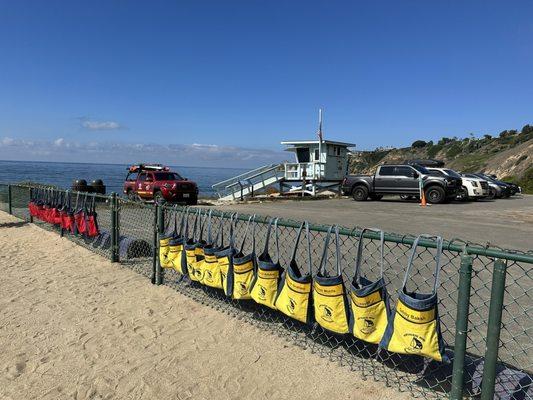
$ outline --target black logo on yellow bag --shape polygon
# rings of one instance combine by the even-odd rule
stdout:
[[[212,282],[213,281],[213,277],[211,271],[205,271],[205,280],[209,282]]]
[[[239,282],[239,291],[241,295],[247,295],[248,293],[248,288],[246,284],[242,282]]]
[[[363,321],[363,325],[360,331],[365,334],[369,334],[375,331],[377,329],[373,320],[369,318],[361,318]]]
[[[258,292],[258,297],[262,300],[266,300],[266,288],[263,286],[258,284],[259,289]]]
[[[408,336],[412,336],[409,347],[405,348],[405,352],[408,353],[418,353],[422,351],[423,347],[423,343],[424,339],[423,338],[416,335],[410,334],[405,335]]]
[[[333,320],[333,310],[329,307],[326,305],[320,305],[319,307],[321,311],[321,318],[326,321],[328,322],[332,322]]]
[[[290,314],[294,314],[296,306],[296,301],[293,299],[289,297],[289,304],[287,306],[288,311]]]

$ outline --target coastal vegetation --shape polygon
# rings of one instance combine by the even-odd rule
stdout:
[[[444,161],[447,167],[463,172],[483,172],[496,175],[500,179],[512,181],[523,187],[525,193],[533,193],[533,125],[527,124],[520,130],[505,130],[496,135],[487,134],[477,137],[471,134],[464,138],[452,137],[443,137],[435,143],[433,141],[415,140],[410,147],[385,149],[381,148],[371,151],[361,151],[355,152],[351,155],[349,165],[350,173],[372,173],[379,164],[386,163],[396,163],[411,159],[438,159]]]

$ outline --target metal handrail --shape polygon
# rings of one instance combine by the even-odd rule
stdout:
[[[261,176],[269,172],[276,170],[279,166],[278,164],[278,166],[270,168],[270,169],[263,171],[245,178],[246,179],[241,179],[226,186],[225,187],[225,188],[229,188],[238,184],[241,182],[246,181],[248,181],[253,184],[251,181],[251,179]]]
[[[263,173],[273,169],[277,168],[282,164],[269,164],[252,170],[247,172],[225,180],[212,185],[212,188],[216,190],[218,188],[224,188],[229,186],[241,180],[246,179],[260,175]]]

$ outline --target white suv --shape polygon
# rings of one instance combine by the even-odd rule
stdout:
[[[458,199],[463,200],[473,199],[475,200],[483,198],[489,196],[489,187],[488,182],[479,178],[474,178],[470,176],[462,175],[453,170],[446,168],[438,168],[426,167],[431,173],[437,175],[446,177],[447,176],[458,178],[462,178],[462,186],[463,190],[461,194],[458,195]]]

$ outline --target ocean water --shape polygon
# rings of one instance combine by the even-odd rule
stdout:
[[[89,183],[96,179],[102,179],[107,188],[106,193],[116,192],[121,195],[124,180],[127,174],[128,165],[109,164],[42,162],[8,161],[0,161],[0,183],[17,183],[30,181],[45,184],[51,184],[66,189],[70,188],[75,179],[84,179]],[[216,194],[210,187],[214,184],[245,172],[249,169],[231,168],[218,168],[171,166],[171,171],[175,171],[198,184],[201,197],[212,197]]]

